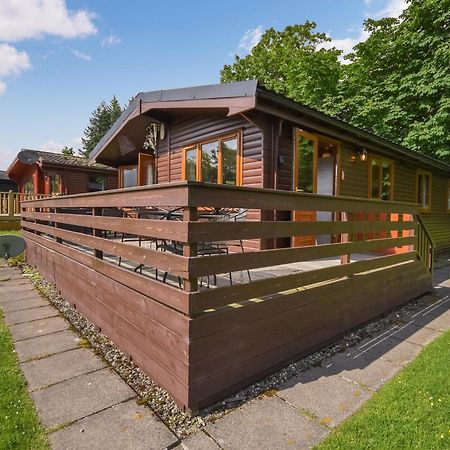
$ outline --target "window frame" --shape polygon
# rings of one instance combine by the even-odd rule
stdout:
[[[236,167],[236,182],[235,186],[242,186],[243,176],[243,166],[242,145],[243,141],[242,136],[242,130],[216,136],[203,141],[196,142],[192,144],[183,147],[182,152],[182,180],[187,180],[186,175],[186,153],[194,149],[196,150],[196,172],[195,181],[202,182],[202,168],[201,164],[202,160],[201,156],[201,146],[217,141],[219,142],[219,152],[217,174],[217,184],[223,184],[223,167],[222,142],[237,138]]]
[[[419,181],[420,175],[424,176],[428,175],[429,177],[429,204],[427,208],[423,208],[421,203],[419,203],[419,211],[424,212],[429,212],[431,211],[432,201],[432,173],[429,171],[421,169],[417,169],[416,172],[416,182],[415,199],[418,200],[419,190]]]
[[[391,159],[376,155],[377,154],[369,154],[367,161],[368,163],[368,199],[384,200],[381,198],[382,190],[380,192],[380,197],[372,197],[372,186],[373,188],[372,179],[373,168],[372,165],[372,161],[375,160],[380,162],[382,168],[383,162],[389,163],[391,168],[390,173],[391,171],[391,184],[389,193],[390,197],[389,199],[383,201],[394,201],[395,171],[395,161]],[[380,188],[382,185],[382,169],[380,172]]]

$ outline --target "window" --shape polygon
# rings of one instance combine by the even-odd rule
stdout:
[[[416,188],[417,196],[417,203],[419,203],[420,207],[423,211],[430,211],[431,207],[431,173],[426,171],[418,170],[417,173],[417,190]]]
[[[138,165],[132,165],[130,166],[123,166],[119,167],[119,187],[124,188],[136,186],[138,185]]]
[[[31,179],[30,177],[24,185],[24,193],[29,194],[34,194],[34,185],[32,177]]]
[[[49,179],[50,195],[62,193],[61,192],[61,179],[60,175],[56,174],[55,175],[51,175],[50,174]]]
[[[317,142],[318,141],[316,137],[303,132],[297,132],[297,138],[296,175],[296,190],[300,192],[312,193],[315,191],[314,182],[314,170],[315,162],[314,162],[316,150]]]
[[[93,175],[89,176],[88,184],[89,192],[96,192],[105,190],[106,182],[106,180],[104,176],[98,176]]]
[[[238,133],[233,135],[222,137],[185,148],[183,152],[183,179],[188,180],[200,181],[232,185],[237,185],[241,184],[240,178],[241,174],[240,161],[240,147],[241,135]]]
[[[394,164],[392,161],[377,157],[371,156],[369,159],[369,197],[372,198],[386,200],[393,200],[393,168]]]

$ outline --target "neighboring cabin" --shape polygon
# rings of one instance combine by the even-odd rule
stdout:
[[[137,95],[128,108],[91,153],[92,160],[119,168],[119,187],[190,180],[335,195],[419,203],[423,220],[435,241],[438,252],[450,251],[450,166],[379,137],[269,91],[252,80],[234,83],[141,93]],[[330,220],[331,213],[317,214],[301,211],[292,214],[278,211],[275,218],[269,211],[265,220]],[[279,239],[274,243],[262,242],[262,247],[283,247],[327,242],[307,236],[291,240]],[[156,122],[160,124],[159,134],[154,152],[144,151],[144,143],[149,125]]]
[[[8,192],[10,191],[17,192],[18,188],[17,184],[12,180],[9,178],[6,171],[0,170],[0,192]]]
[[[117,169],[100,164],[92,163],[83,158],[74,156],[66,156],[59,153],[54,153],[32,150],[21,150],[7,170],[8,176],[17,183],[19,192],[28,194],[65,195],[99,191],[117,188]]]

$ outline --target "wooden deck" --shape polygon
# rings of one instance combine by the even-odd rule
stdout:
[[[410,204],[184,182],[22,202],[23,233],[27,243],[26,257],[48,280],[55,282],[62,295],[115,342],[186,410],[195,411],[294,359],[313,351],[346,331],[431,289],[432,243],[418,216],[417,206]],[[273,211],[332,211],[337,220],[324,222],[258,221],[212,221],[201,218],[205,208],[249,208],[263,211],[262,217],[274,216]],[[266,249],[278,239],[299,235],[329,235],[332,243],[298,248],[293,247],[204,255],[201,250],[207,244],[227,241],[256,240]],[[179,220],[162,220],[115,216],[110,212],[123,209],[180,208]],[[172,252],[157,242],[176,243],[180,251]],[[404,253],[385,255],[379,252],[401,246]],[[142,242],[126,239],[139,236]]]

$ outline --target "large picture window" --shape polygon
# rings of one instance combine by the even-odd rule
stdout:
[[[394,173],[393,175],[394,164],[392,161],[377,157],[371,156],[369,159],[369,197],[372,198],[393,201],[393,181]]]
[[[56,194],[60,194],[61,192],[61,179],[60,175],[56,174],[55,175],[51,175],[49,178],[50,188],[50,193],[51,195]]]
[[[138,185],[138,165],[131,165],[129,166],[119,166],[119,187],[124,188],[136,186]]]
[[[430,211],[431,207],[431,173],[426,171],[418,170],[417,173],[417,190],[416,188],[417,196],[417,203],[419,203],[421,210],[426,211]]]
[[[183,179],[189,180],[232,185],[241,185],[241,156],[240,151],[241,133],[233,134],[203,142],[187,147],[183,150]]]

